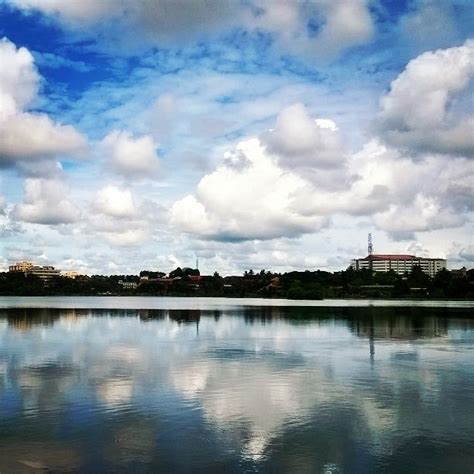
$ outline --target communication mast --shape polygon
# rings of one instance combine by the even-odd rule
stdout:
[[[368,254],[370,257],[373,253],[373,250],[372,235],[370,232],[368,235]]]
[[[369,267],[372,272],[373,270],[373,261],[372,257],[373,251],[372,234],[370,233],[368,233],[368,251]]]

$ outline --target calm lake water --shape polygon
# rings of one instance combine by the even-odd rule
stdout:
[[[292,302],[284,301],[152,298],[0,298],[0,473],[70,472],[195,473],[229,472],[302,473],[472,473],[474,468],[474,303],[439,302],[426,304],[366,302]]]

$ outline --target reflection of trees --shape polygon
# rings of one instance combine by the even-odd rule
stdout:
[[[201,310],[169,310],[169,319],[181,323],[195,323],[200,321],[201,317]]]
[[[61,320],[74,321],[95,313],[91,310],[85,309],[67,309],[45,308],[7,308],[0,310],[0,319],[6,319],[8,325],[17,330],[24,331],[29,330],[36,326],[53,326],[57,321]]]
[[[142,310],[138,310],[138,314],[139,318],[143,321],[152,320],[160,320],[165,318],[167,314],[167,310],[160,310],[140,309]]]
[[[270,322],[275,319],[279,319],[284,317],[284,310],[289,309],[282,307],[274,306],[260,307],[256,307],[246,306],[239,312],[243,317],[246,323],[252,324],[256,322],[263,324]]]
[[[196,334],[200,333],[199,332],[199,323],[201,318],[202,310],[169,310],[169,319],[175,321],[179,324],[196,324]],[[207,311],[207,315],[210,316],[213,312]]]
[[[72,321],[84,317],[133,317],[145,321],[161,320],[167,318],[180,324],[199,323],[201,317],[212,317],[216,322],[224,315],[242,317],[247,324],[259,323],[263,325],[275,320],[284,320],[292,324],[323,323],[331,320],[346,323],[349,329],[357,336],[375,338],[412,339],[426,337],[440,337],[446,335],[450,324],[461,324],[467,329],[474,327],[468,309],[456,309],[416,307],[328,307],[245,306],[240,308],[231,308],[223,310],[211,310],[189,309],[178,310],[156,309],[63,309],[41,308],[12,308],[0,310],[0,319],[6,319],[9,326],[19,330],[27,330],[37,325],[51,326],[60,319]]]
[[[430,472],[441,471],[464,472],[472,452],[472,394],[465,383],[473,377],[468,353],[431,351],[441,344],[399,343],[399,339],[444,337],[448,330],[474,330],[474,320],[463,319],[460,312],[445,320],[445,310],[393,308],[326,308],[248,307],[221,311],[157,310],[35,310],[37,314],[48,314],[57,327],[38,332],[47,334],[42,340],[19,334],[8,341],[22,357],[8,357],[6,380],[25,411],[2,428],[6,449],[0,455],[0,472],[21,472],[23,466],[55,472],[66,470],[85,472],[99,468],[86,462],[102,462],[99,469],[127,472],[261,471],[270,472]],[[365,342],[356,337],[369,338],[374,351],[376,338],[387,338],[377,370],[369,370],[367,360],[359,355],[365,351]],[[176,331],[177,325],[196,323],[207,317],[205,336],[197,344],[181,337],[187,331]],[[58,328],[57,319],[73,319],[85,316],[92,319],[73,332]],[[63,447],[48,438],[66,437],[73,453],[62,452]],[[44,453],[29,445],[36,439],[44,439]],[[109,325],[108,317],[129,318]],[[31,310],[18,311],[28,320]],[[29,463],[17,467],[18,458]],[[8,311],[0,311],[0,317],[7,318]],[[10,418],[14,409],[6,403]],[[406,462],[413,458],[416,469]],[[216,337],[208,337],[214,328]]]
[[[6,319],[9,326],[17,330],[23,331],[28,330],[37,325],[46,326],[52,326],[61,316],[61,310],[55,309],[13,308],[0,310],[0,319]]]
[[[348,319],[349,327],[354,334],[361,337],[366,337],[378,339],[409,339],[442,337],[447,336],[449,323],[447,318],[435,315],[433,309],[423,308],[417,308],[415,313],[413,309],[399,308],[377,308],[371,307],[364,309],[364,314],[358,314],[352,318]]]
[[[318,322],[323,323],[331,320],[345,322],[354,334],[361,337],[410,339],[426,337],[430,338],[446,336],[450,322],[461,321],[466,322],[465,318],[469,318],[469,310],[463,309],[454,310],[442,308],[412,307],[289,307],[280,306],[255,307],[248,306],[241,309],[224,311],[228,315],[242,316],[246,323],[252,324],[256,322],[263,324],[279,319],[296,324],[314,323]],[[467,323],[468,328],[474,327],[474,321],[472,326]]]

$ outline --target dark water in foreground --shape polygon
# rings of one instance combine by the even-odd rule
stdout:
[[[0,309],[0,473],[71,472],[201,473],[217,472],[328,473],[472,473],[474,466],[474,321],[472,308],[354,308],[233,306],[206,310]]]

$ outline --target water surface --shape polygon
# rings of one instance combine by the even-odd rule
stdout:
[[[195,309],[107,309],[11,308],[11,298],[0,300],[0,374],[0,472],[154,472],[423,473],[472,473],[474,452],[474,321],[470,307],[365,307],[255,306],[203,301],[179,303]],[[93,298],[93,306],[112,304]]]

